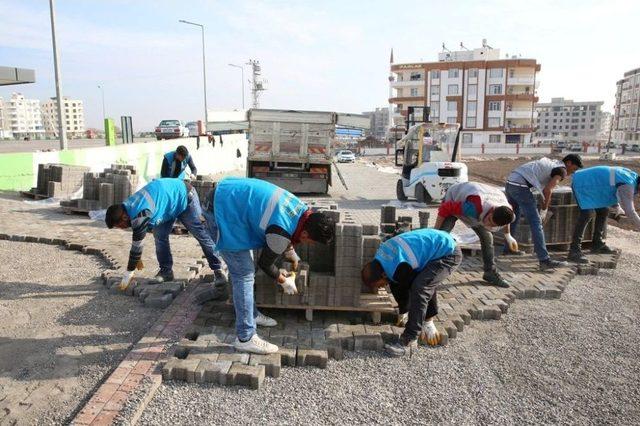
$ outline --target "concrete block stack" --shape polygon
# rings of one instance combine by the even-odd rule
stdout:
[[[92,173],[88,172],[84,173],[83,182],[83,194],[82,199],[61,203],[63,207],[85,211],[104,209],[115,203],[120,203],[134,193],[138,185],[139,176],[134,165],[113,164],[108,168],[104,169],[102,173]]]
[[[87,168],[89,167],[70,165],[48,163],[38,165],[37,186],[32,188],[28,192],[35,196],[61,198],[68,198],[80,190],[83,184],[83,174],[91,169]]]
[[[208,193],[215,187],[216,183],[211,176],[205,175],[197,175],[197,179],[190,182],[196,191],[198,195],[200,202],[203,203]]]
[[[104,285],[114,294],[122,294],[138,298],[145,306],[164,309],[171,304],[174,298],[178,296],[185,288],[185,281],[177,281],[158,283],[151,279],[141,278],[135,277],[125,291],[120,290],[118,287],[121,281],[122,276],[110,271],[105,271],[102,276]]]

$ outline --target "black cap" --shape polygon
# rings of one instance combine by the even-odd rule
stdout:
[[[576,154],[569,154],[564,157],[562,161],[565,162],[569,161],[573,164],[575,165],[579,168],[583,168],[583,164],[580,155]]]

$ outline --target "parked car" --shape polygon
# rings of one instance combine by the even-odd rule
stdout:
[[[172,120],[162,120],[155,130],[155,135],[157,140],[178,138],[185,137],[189,136],[189,131],[185,125],[183,121],[171,119]]]
[[[355,163],[356,159],[355,155],[352,151],[348,150],[343,150],[338,152],[336,156],[337,160],[339,163],[343,163],[348,162]]]
[[[567,148],[567,145],[565,141],[558,141],[556,145],[556,147],[562,150],[563,149]]]
[[[572,152],[580,152],[582,151],[582,147],[581,144],[577,143],[574,143],[570,145],[568,149]]]
[[[640,145],[638,144],[632,144],[630,148],[630,151],[635,152],[640,152]]]
[[[186,126],[188,130],[188,136],[199,136],[198,127],[198,126],[197,122],[188,122],[187,121]]]

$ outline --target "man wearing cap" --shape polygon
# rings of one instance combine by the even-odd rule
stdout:
[[[566,176],[571,175],[583,166],[580,156],[576,154],[569,154],[560,161],[544,157],[521,165],[511,172],[507,179],[505,190],[509,203],[514,207],[515,219],[511,226],[511,230],[514,235],[523,214],[531,228],[531,235],[534,246],[534,250],[539,261],[540,270],[547,270],[559,267],[568,266],[566,262],[551,259],[546,247],[543,226],[548,217],[548,211],[553,190]],[[542,204],[539,212],[532,189],[539,191],[543,197]],[[523,254],[518,251],[512,251],[506,244],[503,253],[506,255]]]
[[[495,261],[492,231],[497,231],[502,227],[506,239],[514,251],[518,249],[516,240],[511,236],[509,225],[514,220],[514,213],[505,196],[500,188],[490,185],[474,182],[462,182],[453,185],[448,189],[443,201],[439,208],[434,228],[450,232],[458,219],[474,230],[480,239],[484,268],[483,279],[489,283],[501,287],[509,287],[509,283],[498,273]]]
[[[580,209],[580,214],[576,223],[569,252],[568,260],[579,263],[588,263],[588,259],[584,255],[581,249],[581,245],[585,230],[595,211],[595,218],[591,252],[595,253],[606,254],[616,253],[603,241],[606,233],[607,219],[609,207],[620,206],[626,215],[632,222],[636,230],[640,231],[640,217],[635,210],[634,203],[634,196],[638,194],[639,176],[636,172],[624,167],[597,166],[577,171],[573,177],[572,184],[573,193]]]
[[[161,171],[161,177],[185,179],[186,177],[190,177],[193,181],[197,173],[197,169],[190,154],[185,146],[181,145],[176,148],[176,151],[170,151],[164,155]],[[191,173],[187,175],[186,171],[187,165],[189,168]]]

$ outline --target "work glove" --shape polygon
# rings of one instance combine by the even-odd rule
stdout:
[[[436,346],[440,343],[442,339],[442,335],[438,331],[433,322],[434,321],[428,321],[423,324],[423,329],[419,337],[421,343],[426,344],[430,346]]]
[[[395,325],[398,327],[405,327],[408,320],[408,313],[398,314],[397,320]]]
[[[144,267],[144,265],[142,261],[140,260],[138,260],[136,264],[136,269],[138,270],[142,270]]]
[[[540,219],[543,224],[546,223],[548,213],[548,209],[542,209],[539,211]]]
[[[295,272],[291,272],[290,271],[289,276],[286,277],[284,282],[279,284],[282,288],[285,294],[289,295],[293,295],[298,293],[295,283],[296,274]]]
[[[298,269],[299,263],[301,259],[300,258],[292,247],[291,249],[286,250],[284,255],[285,259],[291,262],[293,271],[297,271]]]
[[[510,251],[515,252],[519,251],[518,250],[518,244],[516,240],[508,233],[506,234],[505,235],[505,239]]]
[[[193,174],[189,174],[189,176],[190,180],[194,181],[197,180],[197,176]]]
[[[135,270],[131,271],[126,271],[123,276],[118,288],[121,291],[126,291],[134,275],[135,271]]]
[[[619,222],[625,214],[625,211],[619,206],[621,205],[616,205],[614,209],[613,208],[610,214],[610,217]]]

